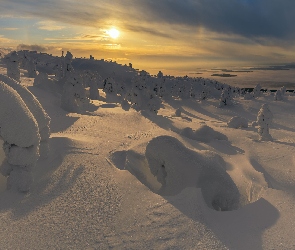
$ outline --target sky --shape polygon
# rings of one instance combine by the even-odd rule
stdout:
[[[71,51],[75,57],[87,57],[91,55],[98,59],[108,59],[123,64],[131,62],[135,68],[144,69],[150,72],[164,71],[169,73],[195,71],[199,68],[263,65],[272,64],[281,64],[295,61],[295,0],[162,0],[158,1],[148,0],[110,0],[106,1],[96,0],[0,0],[0,48],[26,49],[40,51],[55,55],[61,55],[61,51]],[[113,28],[117,29],[120,33],[117,38],[112,38],[108,31]]]

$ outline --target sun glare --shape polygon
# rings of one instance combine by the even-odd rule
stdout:
[[[111,38],[115,39],[119,37],[120,33],[116,28],[113,28],[111,29],[106,32]]]

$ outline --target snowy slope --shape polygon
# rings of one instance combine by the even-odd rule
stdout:
[[[31,79],[22,76],[22,81],[37,98],[51,119],[50,153],[47,159],[40,159],[33,171],[35,181],[29,194],[21,194],[5,191],[0,192],[0,236],[2,249],[252,249],[294,249],[295,163],[294,159],[295,147],[295,115],[294,110],[295,96],[289,96],[287,101],[274,102],[272,96],[264,96],[254,100],[235,99],[236,103],[233,107],[218,108],[219,101],[212,99],[200,102],[189,100],[172,100],[164,103],[157,116],[142,114],[133,110],[125,111],[118,105],[107,104],[102,101],[93,101],[83,114],[68,113],[60,108],[58,95],[33,86]],[[204,154],[210,150],[215,154],[206,154],[208,166],[218,160],[226,173],[238,189],[240,196],[237,210],[219,211],[209,208],[199,185],[181,183],[182,189],[168,195],[156,190],[157,179],[152,179],[149,167],[147,147],[154,138],[165,135],[183,145],[178,155],[186,156],[188,151]],[[258,111],[263,103],[268,103],[275,118],[270,132],[274,140],[269,142],[258,141],[257,129],[252,127],[239,129],[229,128],[226,123],[234,116],[244,117],[250,122],[255,121]],[[201,141],[196,137],[183,136],[180,132],[189,127],[195,132],[204,125],[209,126],[212,130],[223,134],[222,138],[212,138],[208,141]],[[172,157],[171,149],[162,147],[159,151],[159,156]],[[174,115],[177,108],[183,110],[180,118]]]

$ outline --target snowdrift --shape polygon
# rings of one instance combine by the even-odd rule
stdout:
[[[144,155],[136,154],[134,150],[123,152],[117,152],[110,156],[111,161],[121,169],[127,169],[136,175],[138,179],[151,188],[153,191],[162,195],[174,195],[180,192],[187,187],[196,187],[201,188],[204,199],[208,206],[216,210],[227,211],[239,208],[239,192],[235,184],[226,172],[225,163],[221,157],[211,151],[195,151],[190,149],[185,146],[176,138],[169,136],[159,136],[149,141],[145,150]]]

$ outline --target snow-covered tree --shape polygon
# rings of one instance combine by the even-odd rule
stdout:
[[[258,113],[257,119],[255,123],[256,126],[258,126],[258,129],[259,139],[264,141],[268,141],[272,140],[272,137],[269,132],[269,128],[272,122],[273,116],[273,115],[269,108],[267,104],[263,104],[261,108]]]
[[[179,92],[178,96],[182,99],[189,99],[191,95],[191,82],[186,80],[182,80],[180,83],[179,88]]]
[[[245,100],[250,100],[254,99],[254,97],[253,92],[247,92],[249,91],[245,92],[244,97]]]
[[[104,84],[103,91],[105,92],[106,98],[106,102],[113,103],[120,103],[120,96],[119,98],[117,94],[118,90],[118,86],[116,82],[113,77],[109,77],[104,80]]]
[[[286,87],[284,86],[280,88],[282,96],[285,96],[286,92]]]
[[[65,57],[63,59],[63,63],[62,67],[63,71],[63,77],[67,78],[70,74],[71,76],[71,72],[75,71],[74,70],[71,63],[72,63],[73,56],[71,52],[67,51],[67,53]]]
[[[77,73],[73,72],[68,76],[66,81],[63,87],[63,92],[61,98],[61,107],[65,110],[69,112],[79,113],[83,104],[83,103],[87,102],[87,100],[85,90],[82,84],[80,76]]]
[[[6,56],[7,74],[7,76],[13,79],[14,79],[19,82],[20,80],[20,70],[19,66],[20,62],[19,57],[16,51],[14,51],[12,52]]]
[[[258,84],[254,87],[253,92],[253,97],[256,98],[260,96],[261,96],[261,86],[262,85]]]
[[[44,72],[38,72],[38,73],[35,78],[33,84],[33,86],[36,86],[44,84],[48,82],[48,74]]]
[[[160,70],[157,75],[157,78],[163,78],[164,75],[163,74]]]
[[[8,176],[7,183],[7,189],[16,190],[22,192],[28,192],[33,180],[31,170],[35,165],[39,157],[40,136],[37,122],[25,103],[17,92],[11,87],[1,81],[0,82],[0,98],[1,102],[0,109],[0,136],[4,141],[3,148],[6,157],[0,168],[0,172],[5,176]]]
[[[281,90],[280,89],[276,91],[274,96],[274,100],[277,101],[282,101],[283,100],[283,96]]]
[[[219,106],[220,107],[231,105],[234,103],[232,103],[232,99],[231,95],[232,93],[231,91],[231,87],[227,87],[222,90],[221,97],[220,101]]]

